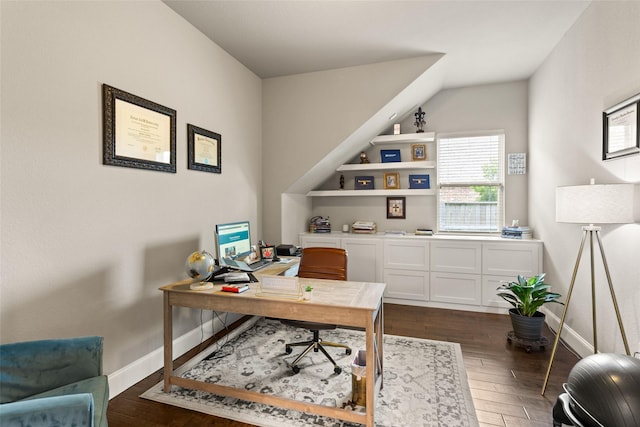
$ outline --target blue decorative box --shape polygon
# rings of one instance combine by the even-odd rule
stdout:
[[[365,190],[374,189],[374,176],[356,176],[355,179],[355,183],[354,188],[357,190]]]
[[[423,175],[409,175],[409,189],[430,189],[430,177],[427,173]]]
[[[400,151],[399,149],[382,149],[381,151],[380,149],[381,157],[381,162],[383,163],[396,162],[401,162],[401,158]]]

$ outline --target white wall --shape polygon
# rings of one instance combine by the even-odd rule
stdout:
[[[505,152],[527,152],[527,108],[528,98],[526,81],[511,82],[442,90],[426,102],[422,107],[425,112],[426,122],[425,130],[440,133],[503,129],[505,133]],[[417,228],[436,228],[437,201],[435,196],[406,197],[406,220],[387,220],[386,215],[386,196],[359,197],[349,197],[313,198],[313,215],[330,216],[334,230],[339,230],[342,224],[349,224],[357,220],[372,220],[377,223],[379,231],[400,229],[411,233]],[[505,173],[506,180],[505,189],[506,199],[505,216],[508,223],[513,219],[519,219],[522,226],[528,222],[527,207],[527,175],[509,175]],[[401,133],[413,133],[416,129],[414,123],[415,117],[411,114],[401,122]],[[320,186],[324,189],[338,189],[338,174],[335,178]],[[378,160],[380,147],[375,147],[366,151],[373,162]],[[428,159],[435,159],[435,145],[428,147]],[[403,147],[402,158],[411,158],[409,149]],[[434,189],[436,184],[435,176],[431,176],[431,185]],[[385,133],[393,133],[390,127]]]
[[[184,261],[190,252],[203,248],[213,251],[213,226],[218,222],[249,218],[259,235],[262,167],[261,80],[159,1],[37,2],[2,2],[1,6],[2,97],[1,114],[1,342],[98,334],[105,337],[104,368],[110,374],[162,347],[162,295],[157,287],[185,277]],[[177,174],[102,165],[102,82],[177,110]],[[222,175],[187,170],[187,122],[222,134]],[[195,329],[199,341],[200,311],[177,310],[174,337]]]
[[[603,162],[601,158],[602,146],[602,111],[640,92],[640,2],[593,2],[531,79],[529,124],[530,130],[529,218],[539,237],[545,241],[544,263],[548,282],[555,285],[555,289],[566,296],[582,235],[579,224],[555,223],[555,189],[559,186],[588,184],[591,176],[599,183],[640,182],[640,156]],[[640,349],[640,224],[619,226],[605,225],[602,229],[603,244],[632,352]],[[589,352],[592,339],[588,242],[567,314],[567,326],[576,333],[567,337],[581,353]],[[597,323],[599,352],[624,352],[596,243]],[[552,315],[559,318],[562,308],[550,307]]]

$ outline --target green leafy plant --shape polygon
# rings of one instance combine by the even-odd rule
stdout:
[[[306,286],[305,289],[306,292],[311,292],[313,289],[313,287],[311,286]]]
[[[558,293],[550,292],[551,285],[544,283],[545,273],[527,278],[519,274],[517,280],[503,284],[497,288],[497,295],[501,297],[512,305],[520,315],[532,317],[543,304],[550,302],[558,303],[563,305],[565,304],[557,300],[561,295]]]

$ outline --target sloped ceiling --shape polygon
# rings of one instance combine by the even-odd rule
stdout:
[[[217,1],[163,0],[166,4],[260,77],[266,78],[361,65],[440,53],[447,54],[447,65],[444,87],[453,87],[525,79],[531,75],[591,2],[582,0],[456,1],[263,1]]]

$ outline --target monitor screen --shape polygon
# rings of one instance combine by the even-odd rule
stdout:
[[[219,224],[216,225],[216,247],[218,259],[221,260],[224,258],[234,258],[246,255],[251,252],[251,245],[250,226],[249,221],[242,221],[233,223]]]

